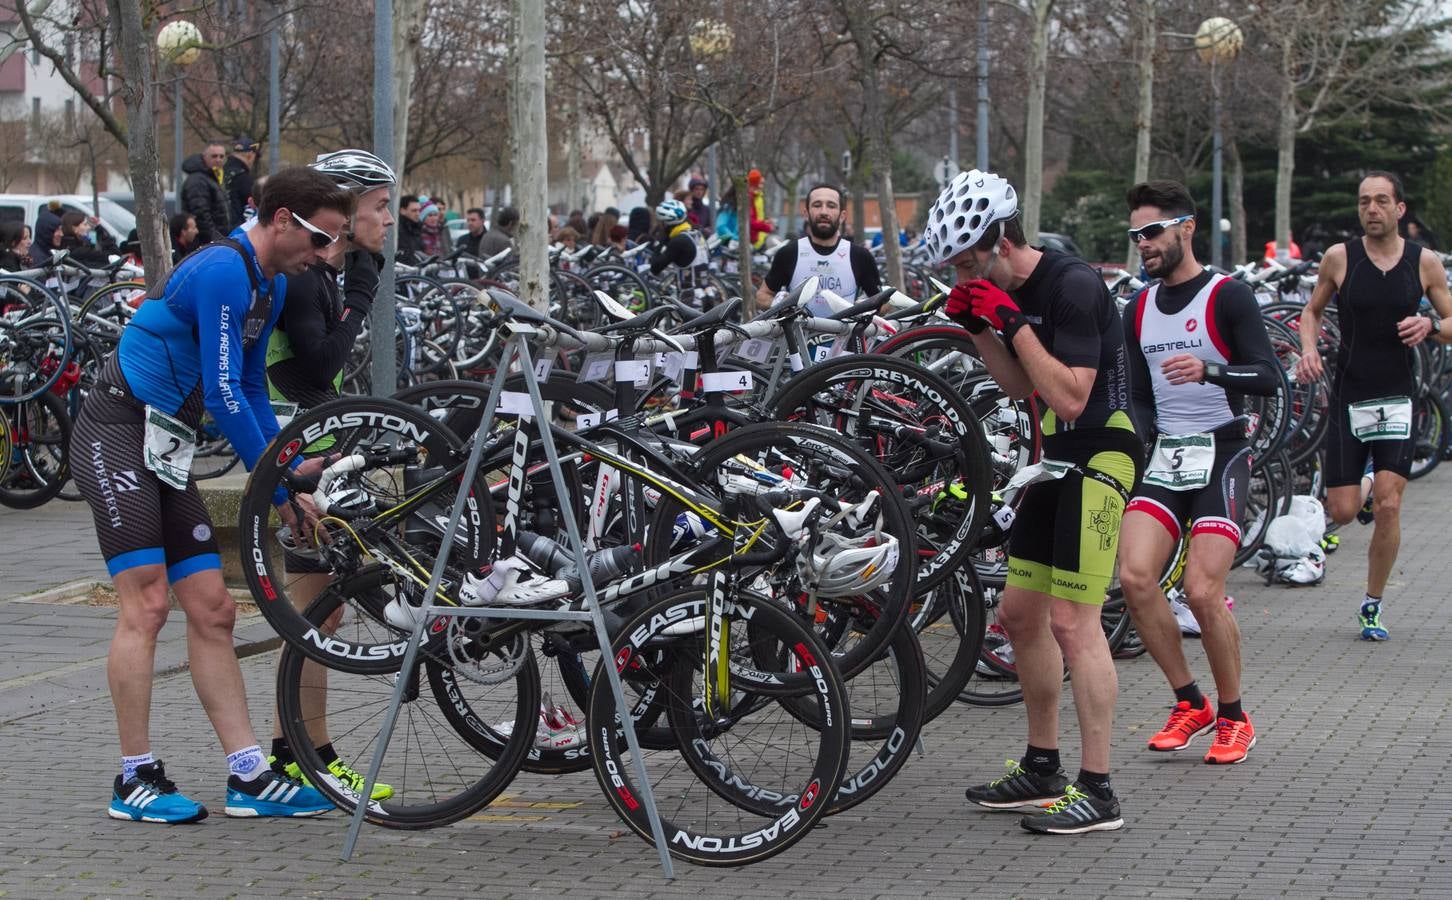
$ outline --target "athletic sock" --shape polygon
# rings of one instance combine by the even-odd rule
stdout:
[[[1040,748],[1029,744],[1021,764],[1027,770],[1037,775],[1046,776],[1054,775],[1062,768],[1058,748]]]
[[[1379,608],[1383,598],[1375,597],[1367,593],[1361,607],[1363,608],[1368,605],[1375,605]]]
[[[317,749],[318,754],[325,766],[339,759],[339,755],[336,752],[331,742],[320,746]]]
[[[1108,773],[1094,773],[1081,768],[1076,781],[1082,785],[1092,794],[1098,798],[1106,801],[1113,800],[1115,795],[1110,782]]]
[[[1192,709],[1202,709],[1205,704],[1205,698],[1198,686],[1197,682],[1193,680],[1183,687],[1174,689],[1174,693],[1177,701],[1185,701],[1189,703]]]
[[[123,783],[135,777],[137,768],[141,766],[153,764],[155,761],[152,753],[149,751],[141,755],[121,757],[121,769]]]
[[[296,761],[294,756],[285,737],[280,737],[272,739],[271,751],[271,755],[275,760],[277,765],[280,766]]]
[[[235,775],[244,781],[251,782],[270,770],[259,745],[253,745],[227,755],[227,760],[231,774]]]
[[[1242,709],[1242,705],[1240,700],[1229,702],[1223,700],[1219,702],[1217,717],[1221,719],[1228,719],[1234,721],[1245,721],[1245,716]]]

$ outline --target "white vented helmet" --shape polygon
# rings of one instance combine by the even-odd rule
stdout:
[[[797,560],[797,568],[806,589],[824,597],[846,597],[864,594],[884,585],[891,579],[899,560],[899,541],[895,536],[875,531],[867,537],[848,538],[831,532],[821,535],[810,549],[804,547]]]
[[[396,175],[389,165],[372,153],[356,149],[347,149],[319,155],[309,167],[326,175],[335,181],[338,187],[363,194],[378,187],[394,186],[397,182]]]
[[[925,233],[928,250],[935,264],[940,265],[978,242],[993,223],[1010,219],[1017,214],[1017,194],[1008,181],[994,174],[974,169],[957,175],[941,193],[929,211]]]
[[[683,203],[672,198],[664,199],[655,209],[657,220],[662,224],[668,226],[673,226],[685,221],[687,216],[687,210]]]

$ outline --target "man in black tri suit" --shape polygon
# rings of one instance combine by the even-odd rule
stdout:
[[[1130,383],[1123,327],[1101,277],[1080,259],[1029,245],[1018,218],[1017,194],[1005,178],[974,170],[957,175],[930,209],[925,235],[935,264],[952,264],[958,276],[944,311],[965,326],[991,375],[1012,399],[1037,394],[1046,410],[1042,422],[1044,460],[1020,501],[1009,544],[1007,581],[997,615],[1014,648],[1028,719],[1028,749],[1001,779],[966,789],[967,798],[982,809],[1039,811],[1020,820],[1021,827],[1034,833],[1071,834],[1122,828],[1120,805],[1109,780],[1111,732],[1118,685],[1114,664],[1100,623],[1101,609],[1113,573],[1124,506],[1142,467],[1143,450],[1130,415]],[[1081,769],[1072,784],[1061,767],[1058,746],[1058,708],[1065,664],[1073,671],[1072,688],[1082,744]]]
[[[823,183],[812,186],[803,202],[806,235],[778,250],[757,294],[758,305],[769,306],[778,291],[793,289],[811,277],[818,277],[821,290],[828,290],[849,301],[854,299],[859,291],[866,296],[876,295],[881,289],[880,275],[872,252],[843,238],[844,198],[841,190],[834,185]]]
[[[1188,189],[1173,180],[1137,184],[1129,190],[1130,233],[1152,282],[1127,305],[1123,315],[1138,431],[1155,445],[1124,516],[1120,537],[1120,579],[1129,611],[1145,645],[1169,681],[1176,701],[1166,726],[1148,740],[1150,751],[1180,751],[1200,735],[1215,732],[1205,763],[1241,763],[1255,743],[1255,731],[1241,704],[1240,634],[1235,618],[1223,603],[1225,582],[1238,547],[1252,463],[1242,394],[1274,395],[1282,380],[1254,295],[1246,284],[1206,270],[1194,257],[1195,205]],[[1199,626],[1218,695],[1218,711],[1198,689],[1183,651],[1180,628],[1158,583],[1168,558],[1186,530],[1190,541],[1184,581],[1188,604]]]
[[[1358,213],[1365,235],[1331,247],[1324,255],[1313,295],[1300,319],[1302,354],[1296,374],[1303,383],[1320,378],[1325,370],[1317,345],[1323,311],[1336,295],[1341,339],[1332,373],[1326,455],[1327,512],[1339,524],[1349,523],[1371,493],[1375,523],[1369,550],[1366,595],[1359,603],[1360,636],[1363,640],[1382,641],[1390,636],[1381,618],[1383,593],[1399,549],[1401,500],[1409,474],[1416,438],[1412,410],[1416,389],[1413,373],[1413,348],[1429,337],[1441,343],[1452,343],[1452,333],[1442,324],[1452,311],[1445,270],[1435,253],[1400,237],[1397,224],[1406,212],[1401,179],[1393,173],[1373,170],[1361,181],[1358,192]],[[1417,314],[1422,296],[1429,298],[1435,311],[1427,317]],[[1371,480],[1364,482],[1369,460]]]

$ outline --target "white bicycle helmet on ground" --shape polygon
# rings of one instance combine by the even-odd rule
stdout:
[[[372,153],[357,149],[346,149],[319,155],[309,167],[330,177],[338,187],[363,194],[378,187],[391,187],[397,183],[396,175],[389,165]]]
[[[974,169],[958,174],[940,194],[929,211],[925,233],[927,248],[935,264],[940,265],[977,243],[985,235],[992,224],[1010,219],[1018,213],[1016,192],[1008,181],[997,175]]]
[[[682,223],[686,220],[687,210],[683,203],[672,198],[667,198],[656,207],[655,214],[658,221],[668,227]]]

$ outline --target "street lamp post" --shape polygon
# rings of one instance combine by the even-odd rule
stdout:
[[[1202,22],[1195,34],[1196,53],[1210,66],[1213,102],[1213,130],[1211,260],[1215,268],[1222,268],[1224,263],[1220,224],[1223,217],[1223,153],[1221,99],[1219,76],[1219,64],[1233,61],[1244,41],[1240,29],[1232,20],[1215,16]]]
[[[173,188],[176,198],[176,209],[181,208],[181,169],[183,157],[183,132],[184,128],[182,87],[185,68],[199,60],[203,39],[200,30],[191,22],[184,20],[174,20],[162,28],[157,35],[157,45],[163,59],[171,65],[174,71],[174,114],[175,156],[173,172]]]

